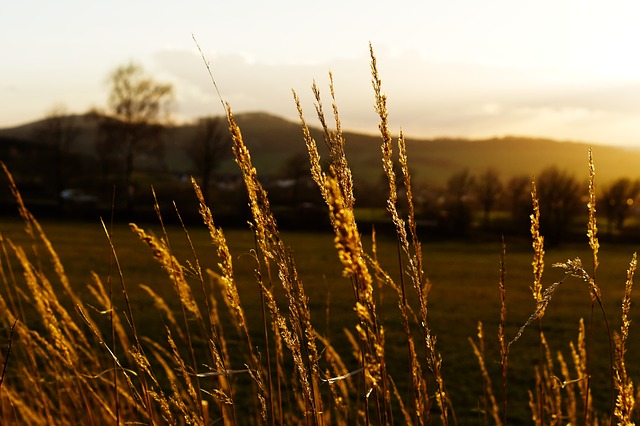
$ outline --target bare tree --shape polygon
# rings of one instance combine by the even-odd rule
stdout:
[[[609,234],[613,231],[613,226],[618,231],[622,230],[625,219],[629,216],[630,211],[637,199],[640,192],[640,182],[637,180],[633,181],[628,178],[620,178],[604,188],[601,198],[603,202],[603,210],[607,218]]]
[[[489,168],[479,176],[475,182],[474,188],[476,193],[477,199],[481,206],[483,211],[483,226],[488,226],[490,221],[490,214],[501,194],[503,189],[497,170],[493,168]]]
[[[35,131],[35,137],[49,149],[51,150],[52,158],[51,166],[53,169],[53,185],[56,195],[58,204],[62,206],[63,200],[61,194],[66,186],[68,174],[68,164],[71,153],[72,147],[78,136],[79,132],[79,128],[75,116],[71,115],[63,104],[58,104],[51,108],[44,119]]]
[[[223,160],[231,154],[231,140],[229,131],[228,131],[226,118],[220,117],[203,117],[197,121],[195,134],[187,143],[185,147],[186,153],[193,161],[201,179],[201,186],[203,195],[205,202],[209,200],[209,188],[211,180],[215,171]]]
[[[159,83],[145,73],[141,65],[130,63],[117,68],[109,75],[108,82],[110,89],[108,103],[109,109],[107,113],[112,120],[105,120],[111,134],[121,138],[119,142],[124,156],[124,170],[125,184],[127,188],[127,209],[132,212],[133,208],[135,187],[133,177],[135,169],[135,159],[138,154],[147,153],[160,157],[164,154],[161,135],[169,113],[169,105],[173,95],[173,88],[171,84]],[[108,138],[109,141],[114,142],[113,138]],[[102,126],[102,131],[108,131]]]

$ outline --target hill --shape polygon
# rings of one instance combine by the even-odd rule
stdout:
[[[499,171],[503,179],[522,174],[534,175],[548,166],[555,165],[572,173],[580,180],[587,177],[587,155],[589,144],[514,136],[476,140],[453,138],[426,139],[408,138],[407,143],[410,165],[417,181],[438,185],[443,184],[451,174],[466,168],[474,175],[492,167]],[[265,113],[257,112],[240,114],[236,116],[255,165],[260,175],[267,176],[281,173],[287,160],[305,151],[300,124]],[[347,153],[355,178],[364,180],[379,179],[381,175],[380,136],[346,132]],[[593,149],[599,184],[624,176],[635,178],[640,177],[640,151],[610,146],[597,145]],[[165,158],[169,171],[176,173],[193,173],[192,163],[181,148],[194,131],[193,125],[174,126],[167,134]],[[34,122],[17,127],[0,130],[0,160],[7,162],[11,170],[11,158],[7,157],[8,151],[23,148],[33,151],[38,145],[34,135],[39,122]],[[77,153],[94,157],[95,124],[88,120],[80,120],[81,131],[74,148]],[[311,131],[323,154],[324,142],[322,130],[314,127]],[[221,172],[236,173],[236,166],[230,157],[221,165]],[[309,124],[317,122],[308,116]]]
[[[584,143],[525,137],[510,136],[497,138],[481,139],[444,138],[430,139],[406,138],[410,165],[417,181],[439,185],[445,183],[449,176],[467,167],[473,175],[492,167],[499,171],[504,180],[516,175],[535,175],[547,167],[555,165],[572,173],[580,180],[588,178],[587,160],[589,147],[592,147],[600,185],[620,177],[640,178],[640,151],[620,147],[599,145],[594,146]],[[300,125],[268,114],[240,114],[237,119],[242,129],[244,140],[250,150],[259,173],[267,175],[277,172],[285,160],[296,153],[305,151]],[[356,179],[380,179],[381,173],[380,135],[346,132],[347,154]],[[321,149],[324,145],[323,133],[318,128],[311,128],[312,134]],[[308,124],[315,121],[308,117]]]

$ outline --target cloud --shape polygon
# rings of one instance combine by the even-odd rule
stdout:
[[[326,76],[329,71],[319,66],[309,65],[275,65],[253,62],[238,55],[220,55],[208,60],[218,87],[224,100],[229,103],[235,111],[249,111],[262,110],[282,115],[289,118],[295,117],[296,111],[291,90],[295,89],[302,98],[309,98],[310,88],[314,78]],[[186,51],[163,51],[156,54],[154,58],[159,71],[175,81],[178,88],[178,99],[182,109],[190,114],[222,114],[223,112],[215,90],[202,59],[197,53]]]
[[[614,83],[588,80],[580,76],[557,73],[552,70],[536,70],[447,63],[428,63],[420,60],[418,55],[406,54],[377,59],[384,91],[387,95],[392,130],[403,129],[407,135],[419,137],[448,136],[483,137],[510,134],[568,139],[599,143],[630,144],[640,135],[640,126],[633,123],[640,114],[640,82]],[[310,86],[315,79],[322,93],[325,110],[330,115],[331,101],[328,88],[328,71],[333,72],[337,101],[344,129],[377,133],[377,117],[374,111],[369,59],[365,57],[339,60],[323,64],[267,64],[250,60],[239,55],[216,55],[208,59],[222,95],[236,112],[262,110],[296,120],[297,114],[291,92],[294,88],[301,99],[309,121],[315,114]],[[200,55],[196,52],[181,50],[165,50],[155,53],[154,60],[157,71],[176,83],[180,113],[186,117],[223,114],[223,110]]]

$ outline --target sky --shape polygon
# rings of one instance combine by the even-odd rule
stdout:
[[[173,119],[179,122],[224,112],[193,37],[199,43],[223,97],[235,112],[264,111],[297,121],[292,89],[299,95],[308,123],[316,124],[311,84],[317,81],[326,109],[331,105],[327,74],[332,73],[343,128],[370,133],[378,132],[371,85],[369,43],[373,46],[388,104],[391,129],[413,137],[459,137],[480,138],[511,135],[539,137],[640,148],[640,14],[640,2],[611,0],[453,0],[443,1],[421,0],[327,0],[312,2],[297,0],[246,1],[82,0],[23,0],[0,2],[0,128],[17,126],[43,117],[58,104],[75,113],[105,107],[108,95],[107,76],[116,67],[134,60],[159,81],[174,84]]]

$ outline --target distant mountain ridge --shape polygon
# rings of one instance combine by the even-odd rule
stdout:
[[[579,181],[588,178],[587,160],[589,144],[576,142],[564,142],[548,139],[510,136],[484,139],[440,138],[428,139],[406,138],[409,161],[415,181],[441,185],[454,173],[466,168],[473,174],[478,174],[490,167],[496,168],[504,180],[516,175],[535,175],[546,167],[555,165],[572,173]],[[263,176],[278,174],[285,167],[286,161],[296,155],[306,151],[300,124],[263,112],[236,114],[236,118],[259,174]],[[346,131],[345,135],[347,154],[355,179],[380,179],[382,174],[379,136]],[[598,182],[603,184],[620,177],[640,178],[640,151],[611,146],[593,145],[593,151]],[[170,128],[166,138],[166,161],[170,171],[178,173],[194,173],[192,165],[182,149],[183,144],[193,133],[193,125],[180,125]],[[33,140],[38,121],[11,128],[0,129],[0,154],[4,143],[37,143]],[[94,154],[95,122],[80,119],[81,131],[74,150],[89,155]],[[323,132],[317,127],[312,127],[311,132],[322,152],[326,154]],[[231,173],[237,170],[230,156],[222,166],[222,170]],[[311,117],[307,117],[308,123],[313,126],[318,122]]]

